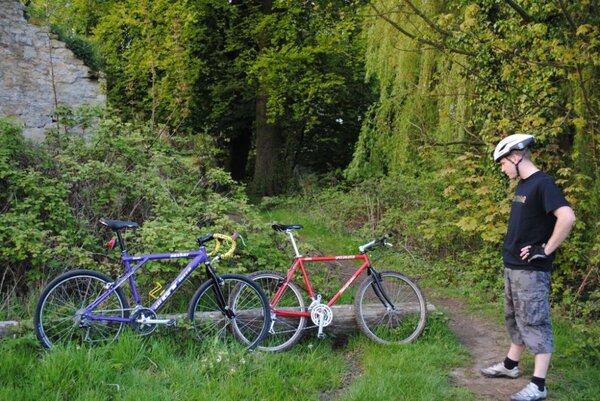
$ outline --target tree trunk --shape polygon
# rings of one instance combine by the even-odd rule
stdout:
[[[280,163],[279,158],[282,146],[282,136],[278,127],[267,122],[267,96],[265,88],[259,88],[259,92],[256,101],[256,132],[255,147],[256,151],[254,172],[251,190],[254,194],[271,196],[279,193],[280,189],[278,181]]]
[[[280,170],[280,157],[283,145],[283,140],[281,131],[279,127],[268,122],[267,117],[268,88],[263,83],[259,83],[256,100],[256,119],[255,148],[255,162],[253,179],[249,189],[253,194],[259,196],[270,196],[278,194],[281,190],[278,179]],[[257,40],[259,52],[269,47],[269,32],[263,30],[258,35]],[[268,14],[272,12],[272,8],[273,0],[261,0],[260,2],[263,13]]]
[[[249,127],[238,133],[238,135],[232,138],[229,147],[229,158],[226,165],[227,170],[231,173],[231,176],[234,180],[241,181],[247,177],[246,173],[249,153],[250,151],[252,139],[252,129]]]

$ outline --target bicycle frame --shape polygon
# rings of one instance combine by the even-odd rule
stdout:
[[[323,262],[343,260],[364,260],[354,273],[342,286],[334,296],[328,301],[327,306],[329,307],[333,306],[350,285],[367,269],[369,275],[373,274],[375,278],[373,288],[377,296],[384,306],[389,310],[394,310],[396,307],[383,290],[379,276],[376,270],[372,267],[366,251],[375,241],[369,243],[359,247],[360,254],[353,255],[333,256],[303,257],[300,253],[295,240],[292,229],[286,229],[285,232],[289,238],[295,253],[295,260],[292,266],[288,271],[285,281],[280,287],[271,301],[271,305],[276,315],[287,317],[311,317],[310,307],[306,312],[283,310],[278,310],[276,306],[298,269],[300,269],[306,288],[313,303],[321,301],[316,299],[304,262]]]
[[[163,293],[149,308],[154,312],[158,311],[161,307],[173,294],[179,287],[196,269],[202,263],[206,263],[208,274],[213,280],[215,276],[210,267],[209,259],[205,248],[201,247],[198,251],[161,254],[151,254],[135,256],[129,256],[125,248],[122,252],[121,259],[125,267],[125,274],[119,278],[108,287],[106,291],[91,304],[85,308],[82,314],[85,318],[92,320],[119,322],[130,322],[130,317],[123,318],[119,317],[96,315],[92,313],[94,309],[127,281],[128,281],[132,292],[136,307],[141,305],[140,298],[134,276],[135,272],[142,268],[148,261],[157,260],[166,260],[187,258],[188,259],[193,258],[171,283],[167,287]],[[139,262],[132,267],[131,262]]]
[[[278,310],[276,306],[287,287],[298,269],[300,269],[302,277],[311,300],[315,301],[316,297],[309,278],[304,262],[323,262],[343,260],[362,260],[364,261],[331,299],[327,302],[327,306],[331,306],[335,304],[340,297],[355,280],[367,269],[370,275],[373,271],[367,255],[363,254],[339,256],[328,256],[310,257],[296,256],[295,260],[292,266],[289,270],[285,281],[280,287],[271,301],[274,310],[277,315],[289,317],[311,317],[311,311],[302,312],[282,310]]]
[[[358,247],[358,253],[348,255],[304,256],[299,252],[293,232],[304,227],[299,224],[276,224],[271,227],[276,231],[287,235],[294,251],[294,257],[288,270],[283,275],[275,271],[265,270],[249,275],[254,281],[261,284],[270,295],[271,321],[269,342],[260,349],[274,352],[287,350],[299,341],[305,329],[318,328],[317,337],[322,339],[325,335],[324,328],[333,323],[338,311],[345,321],[348,312],[354,314],[357,326],[367,337],[381,344],[397,344],[411,341],[423,331],[426,315],[426,303],[421,291],[413,281],[395,269],[378,271],[372,264],[368,254],[372,249],[393,246],[386,241],[392,235],[387,233]],[[330,282],[324,298],[311,283],[310,263],[344,262],[351,261],[354,266],[349,273],[335,289],[330,288]],[[349,312],[347,307],[337,309],[334,305],[346,299],[343,295],[354,282],[366,272],[369,276],[361,277]],[[302,275],[302,283],[297,276]]]

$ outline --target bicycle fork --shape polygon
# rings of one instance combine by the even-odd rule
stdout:
[[[387,295],[382,285],[382,278],[380,273],[370,266],[369,267],[369,274],[373,275],[374,281],[370,284],[373,290],[378,298],[388,311],[397,309],[392,302]]]
[[[217,301],[219,307],[223,313],[227,318],[232,319],[235,317],[235,313],[230,309],[225,299],[225,297],[221,289],[224,283],[224,282],[214,271],[208,261],[206,264],[206,273],[215,284],[213,288]]]

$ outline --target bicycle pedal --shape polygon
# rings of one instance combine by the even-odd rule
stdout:
[[[322,333],[318,333],[317,336],[319,339],[323,339],[327,336],[326,335],[323,331]]]
[[[171,319],[166,323],[166,327],[176,327],[177,325],[177,319]]]

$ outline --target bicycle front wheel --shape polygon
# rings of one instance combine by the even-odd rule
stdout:
[[[301,312],[306,311],[305,304],[301,290],[294,282],[290,282],[277,303],[273,308],[271,314],[272,321],[269,333],[258,349],[269,352],[277,352],[287,350],[299,341],[303,334],[307,323],[307,318],[303,317],[285,316],[286,311]],[[268,299],[272,300],[281,286],[287,278],[282,274],[270,271],[261,271],[252,273],[248,276],[259,285],[266,294]]]
[[[246,345],[248,349],[254,349],[266,336],[270,323],[269,303],[264,293],[258,285],[243,275],[235,274],[226,274],[218,276],[221,282],[217,283],[211,280],[204,283],[197,291],[190,303],[188,310],[188,316],[200,340],[210,337],[225,340],[228,332],[232,331],[236,338]]]
[[[111,278],[101,273],[89,270],[75,270],[61,275],[52,281],[42,293],[36,307],[34,318],[34,326],[37,338],[45,348],[50,348],[58,344],[65,344],[71,342],[80,344],[101,342],[106,343],[115,340],[123,330],[124,323],[105,320],[90,320],[82,316],[83,310],[107,290],[107,284],[114,282]],[[94,314],[103,316],[124,318],[128,316],[128,301],[119,287],[104,301],[93,310]]]
[[[355,301],[356,320],[359,328],[371,339],[382,344],[395,344],[411,342],[421,334],[425,326],[426,320],[426,303],[425,298],[417,284],[402,274],[392,271],[380,272],[381,288],[384,294],[380,294],[374,275],[370,276],[361,283]],[[387,305],[388,301],[392,304]]]

